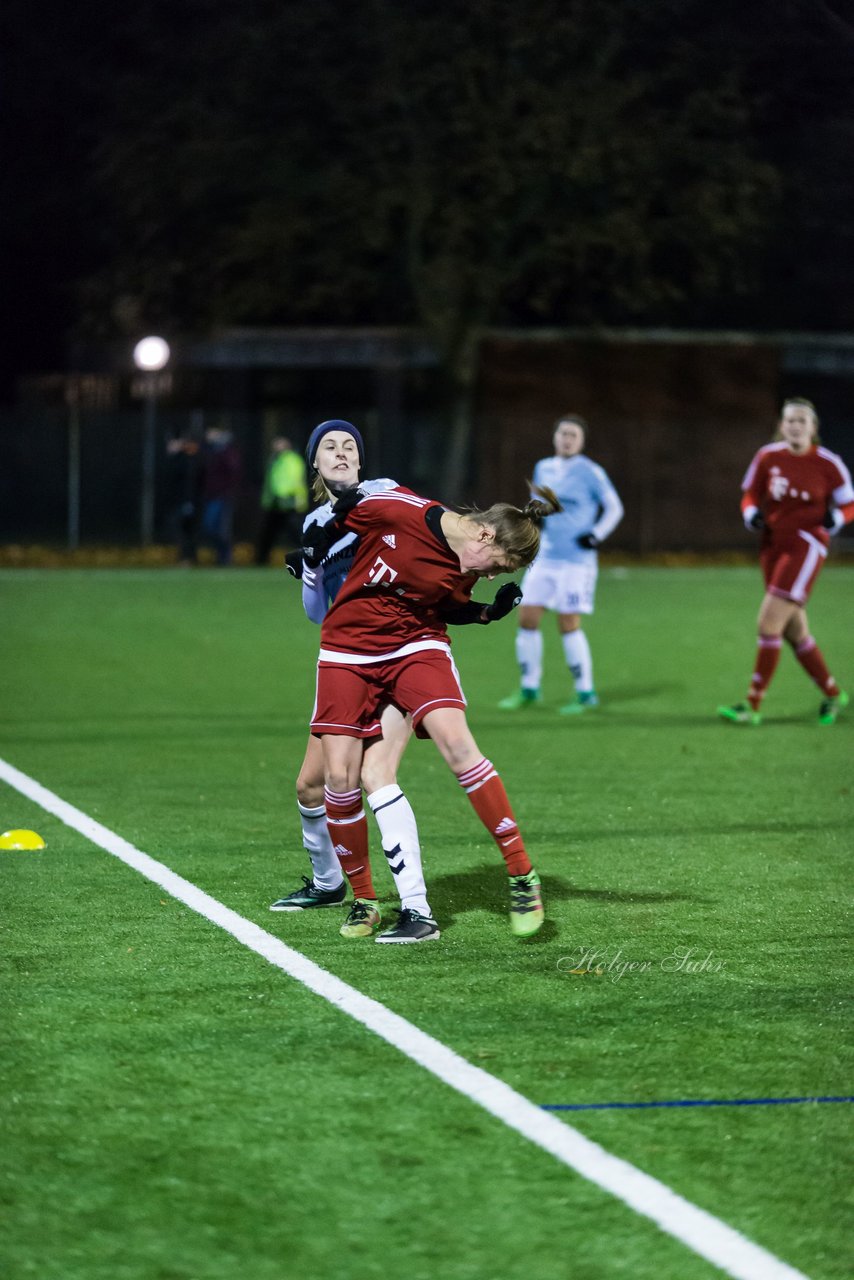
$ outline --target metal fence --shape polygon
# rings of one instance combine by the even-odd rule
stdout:
[[[0,540],[7,543],[94,544],[113,543],[131,545],[175,540],[174,510],[180,499],[166,446],[174,435],[201,434],[204,418],[197,412],[159,411],[153,426],[142,405],[137,409],[103,411],[36,407],[0,411]],[[236,514],[236,534],[240,540],[252,538],[257,521],[264,448],[261,421],[248,415],[230,414],[228,420],[243,458],[243,481]]]
[[[440,478],[447,449],[434,368],[424,351],[401,334],[239,331],[220,343],[185,351],[156,401],[123,372],[45,377],[19,407],[0,410],[0,543],[55,546],[175,544],[179,480],[166,443],[177,435],[201,437],[207,426],[225,426],[232,432],[243,459],[243,479],[235,513],[235,540],[253,541],[260,521],[260,497],[268,446],[272,435],[287,434],[299,450],[316,421],[341,414],[357,422],[366,441],[369,472],[389,475],[423,493],[442,497]],[[484,342],[463,502],[483,505],[498,498],[519,499],[534,462],[549,449],[555,413],[580,411],[591,420],[591,455],[605,466],[623,497],[627,514],[608,546],[630,552],[753,548],[737,517],[738,484],[751,455],[769,436],[783,395],[807,394],[819,404],[824,442],[851,463],[854,450],[854,334],[821,339],[727,334],[495,332]],[[835,545],[843,552],[854,545],[850,530]]]

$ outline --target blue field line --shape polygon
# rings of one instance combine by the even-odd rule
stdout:
[[[634,1102],[589,1103],[585,1104],[541,1104],[542,1109],[550,1111],[572,1111],[634,1109],[705,1107],[785,1105],[807,1103],[854,1103],[854,1096],[804,1096],[799,1097],[730,1099],[698,1099]]]

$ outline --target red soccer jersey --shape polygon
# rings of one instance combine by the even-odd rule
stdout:
[[[444,506],[401,487],[365,497],[346,517],[346,526],[360,536],[352,566],[324,619],[321,630],[321,661],[329,654],[348,654],[355,658],[381,660],[396,657],[405,645],[407,652],[448,643],[447,630],[440,611],[467,603],[476,578],[461,572],[458,556],[451,550],[438,525]]]
[[[785,537],[803,531],[811,533],[826,544],[830,537],[823,525],[831,500],[840,508],[854,501],[851,478],[842,458],[821,446],[813,446],[804,454],[794,454],[784,442],[775,442],[760,449],[752,460],[742,483],[744,494],[743,504],[754,505],[762,511],[767,531],[774,537]]]

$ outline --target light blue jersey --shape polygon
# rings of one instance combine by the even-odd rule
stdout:
[[[577,541],[579,535],[592,533],[601,542],[615,529],[623,515],[622,503],[604,469],[581,453],[568,458],[554,456],[540,460],[534,468],[533,483],[551,488],[559,499],[564,510],[545,519],[541,529],[541,547],[538,560],[559,561],[566,563],[588,564],[596,561],[596,551],[579,547]]]
[[[356,548],[356,535],[348,529],[331,548],[316,570],[304,565],[302,583],[303,606],[310,620],[320,624],[325,616],[352,564]],[[303,533],[314,524],[326,525],[332,517],[332,502],[328,501],[307,514],[303,526]],[[359,491],[365,495],[397,488],[397,482],[389,478],[360,481]]]

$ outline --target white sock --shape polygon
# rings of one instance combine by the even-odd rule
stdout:
[[[325,806],[309,808],[297,803],[302,830],[303,844],[308,853],[312,867],[314,884],[321,890],[328,891],[338,888],[343,882],[344,876],[327,829]]]
[[[516,657],[521,670],[521,684],[524,689],[535,690],[539,689],[542,676],[543,639],[541,631],[537,629],[518,629],[516,636]]]
[[[572,675],[577,693],[591,692],[594,688],[592,658],[589,644],[586,635],[583,630],[577,629],[562,636],[563,646],[567,664]]]
[[[427,898],[416,821],[411,806],[397,784],[389,784],[368,795],[367,801],[374,814],[380,832],[383,849],[393,876],[402,907],[418,911],[422,915],[431,916]]]

